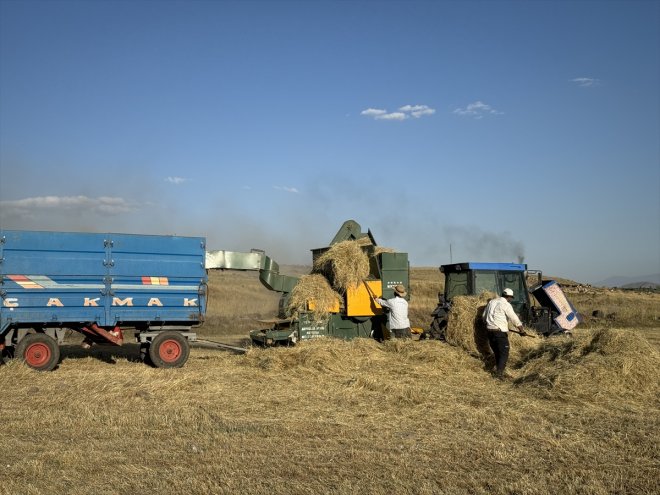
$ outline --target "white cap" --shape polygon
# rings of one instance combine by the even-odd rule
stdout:
[[[514,296],[513,290],[509,288],[505,288],[503,291],[503,296],[507,296],[512,297]]]

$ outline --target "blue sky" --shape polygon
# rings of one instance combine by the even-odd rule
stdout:
[[[594,283],[610,276],[660,274],[660,2],[654,1],[141,1],[1,1],[0,8],[0,224],[2,228],[102,231],[206,236],[210,249],[247,250],[260,247],[281,263],[310,263],[310,249],[327,245],[345,219],[353,219],[372,231],[379,244],[408,252],[413,266],[436,266],[453,261],[515,261],[522,255],[529,266],[553,275]]]

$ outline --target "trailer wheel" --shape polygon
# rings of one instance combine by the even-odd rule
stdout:
[[[153,339],[148,350],[148,356],[155,367],[162,368],[175,368],[182,367],[188,359],[189,355],[189,345],[187,339],[178,332],[174,331],[166,331],[161,333]]]
[[[32,333],[25,336],[17,345],[15,355],[31,368],[41,371],[52,371],[57,365],[60,358],[60,349],[58,344],[54,339],[47,335],[42,333]]]

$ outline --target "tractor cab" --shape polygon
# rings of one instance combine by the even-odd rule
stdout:
[[[478,295],[484,292],[492,292],[500,296],[504,288],[511,288],[514,293],[514,298],[511,303],[516,313],[522,316],[528,313],[531,307],[530,295],[527,288],[526,277],[527,265],[523,264],[501,263],[481,263],[467,262],[440,266],[440,271],[445,274],[445,301],[450,302],[455,296],[472,295]]]

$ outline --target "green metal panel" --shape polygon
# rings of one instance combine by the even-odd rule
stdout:
[[[372,330],[377,323],[375,318],[348,318],[339,314],[332,314],[325,322],[316,322],[311,317],[311,313],[301,313],[298,319],[291,322],[291,327],[283,328],[278,325],[271,329],[265,330],[255,330],[250,333],[253,341],[266,345],[272,345],[278,343],[292,343],[296,341],[304,341],[322,337],[331,337],[349,340],[358,337],[370,338]]]
[[[383,296],[386,299],[394,296],[393,286],[400,284],[404,286],[408,292],[410,291],[409,278],[409,262],[407,253],[389,253],[385,252],[380,255],[381,278],[382,282]]]
[[[329,334],[333,337],[345,339],[351,339],[357,336],[358,330],[355,324],[352,320],[343,318],[338,314],[332,316],[329,323]]]
[[[267,288],[274,291],[285,293],[291,292],[299,280],[299,278],[280,274],[279,271],[279,265],[269,257],[264,255],[262,259],[262,267],[260,271],[259,278],[263,285]]]
[[[298,320],[293,321],[291,327],[286,331],[276,331],[278,330],[267,331],[264,336],[271,339],[284,341],[288,339],[291,332],[295,332],[297,340],[302,341],[308,340],[320,337],[332,337],[346,339],[352,339],[358,337],[370,337],[374,323],[372,318],[357,319],[355,318],[348,318],[339,314],[334,314],[330,315],[329,319],[323,322],[318,322],[313,320],[310,313],[300,313]]]
[[[360,224],[353,220],[346,220],[343,224],[329,245],[333,245],[343,241],[350,240],[356,240],[368,236],[373,244],[375,244],[372,236],[370,231],[366,233],[362,233]]]
[[[328,335],[328,321],[322,322],[317,322],[312,319],[310,313],[301,313],[298,322],[298,336],[299,340],[307,340]]]

